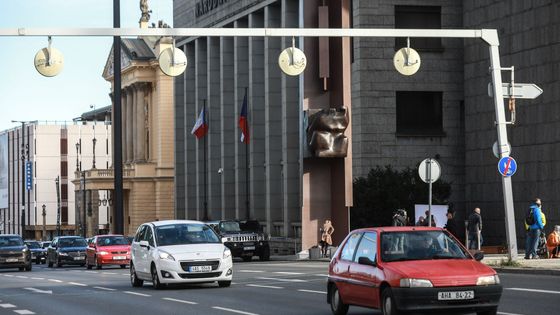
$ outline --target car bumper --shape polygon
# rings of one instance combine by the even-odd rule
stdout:
[[[228,242],[224,244],[229,248],[232,253],[233,257],[254,256],[262,256],[269,247],[268,242],[257,241],[252,242]]]
[[[498,305],[503,290],[501,285],[491,285],[489,286],[473,286],[453,287],[419,288],[392,288],[392,290],[397,308],[402,311],[436,311],[473,312],[495,309]],[[438,300],[438,292],[450,292],[452,291],[474,291],[474,298],[466,300]]]
[[[109,255],[105,256],[99,256],[97,257],[97,261],[99,265],[129,265],[130,263],[130,255]],[[124,259],[121,258],[124,257]]]
[[[58,263],[67,264],[74,264],[81,265],[86,263],[85,256],[80,256],[79,259],[74,259],[78,257],[64,256],[58,256]]]
[[[233,265],[231,259],[223,259],[217,268],[209,272],[188,272],[184,270],[179,262],[174,261],[160,260],[158,263],[159,278],[161,283],[167,284],[180,283],[195,283],[219,281],[231,281],[233,274]]]

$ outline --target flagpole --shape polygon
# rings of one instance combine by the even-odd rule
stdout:
[[[250,220],[250,204],[249,199],[250,191],[249,193],[250,188],[249,181],[249,145],[248,141],[246,142],[245,143],[245,150],[246,174],[246,220]],[[248,104],[247,105],[247,110],[246,127],[248,131],[249,129],[249,119],[248,115],[249,111],[248,108]],[[247,92],[248,88],[246,86],[245,88],[245,97],[247,97]],[[248,99],[247,98],[247,103],[248,103]]]
[[[208,216],[208,212],[207,191],[207,178],[208,174],[207,165],[207,141],[206,139],[208,135],[203,137],[204,139],[204,144],[203,142],[204,150],[204,213],[203,220],[206,221],[209,219]],[[206,99],[204,99],[203,108],[204,115],[203,116],[203,125],[206,125]]]

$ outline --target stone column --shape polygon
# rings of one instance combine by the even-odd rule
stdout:
[[[135,121],[135,137],[134,144],[135,156],[134,160],[142,162],[145,161],[145,112],[144,108],[145,104],[145,98],[147,86],[147,83],[138,83],[136,86],[136,94],[135,115],[134,117]]]
[[[131,86],[127,88],[127,94],[126,117],[126,139],[125,143],[126,149],[126,163],[129,164],[133,161],[133,143],[132,145],[133,139],[133,109],[135,98],[134,88],[135,87]]]

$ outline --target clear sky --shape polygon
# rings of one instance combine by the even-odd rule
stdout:
[[[10,120],[69,121],[85,112],[90,110],[90,105],[94,105],[98,108],[112,104],[109,97],[110,84],[102,78],[102,73],[109,54],[113,39],[109,37],[52,37],[52,45],[64,54],[64,68],[58,76],[47,78],[39,74],[34,68],[34,57],[37,52],[48,45],[47,37],[0,37],[0,58],[3,62],[0,68],[0,131],[19,126]],[[113,0],[0,0],[0,28],[57,27],[113,27]],[[121,27],[131,28],[138,27],[141,14],[139,6],[140,0],[121,0]],[[160,19],[173,27],[172,0],[148,0],[149,9],[152,10],[150,21],[156,23]]]

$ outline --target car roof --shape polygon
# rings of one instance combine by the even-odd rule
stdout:
[[[67,239],[72,238],[83,239],[83,237],[79,236],[60,236],[57,238],[62,239]]]
[[[105,234],[101,235],[97,235],[93,237],[110,237],[115,236],[120,237],[124,237],[124,235],[118,234]]]
[[[21,235],[17,234],[0,234],[0,236],[10,236],[11,237],[16,236],[21,237]]]
[[[441,231],[444,229],[437,227],[414,226],[385,226],[381,227],[374,227],[358,229],[351,232],[366,232],[370,231],[385,232],[400,232],[423,231]]]
[[[168,225],[175,224],[205,224],[204,222],[192,220],[162,220],[164,221],[159,221],[147,222],[150,224],[157,227],[158,226]]]

